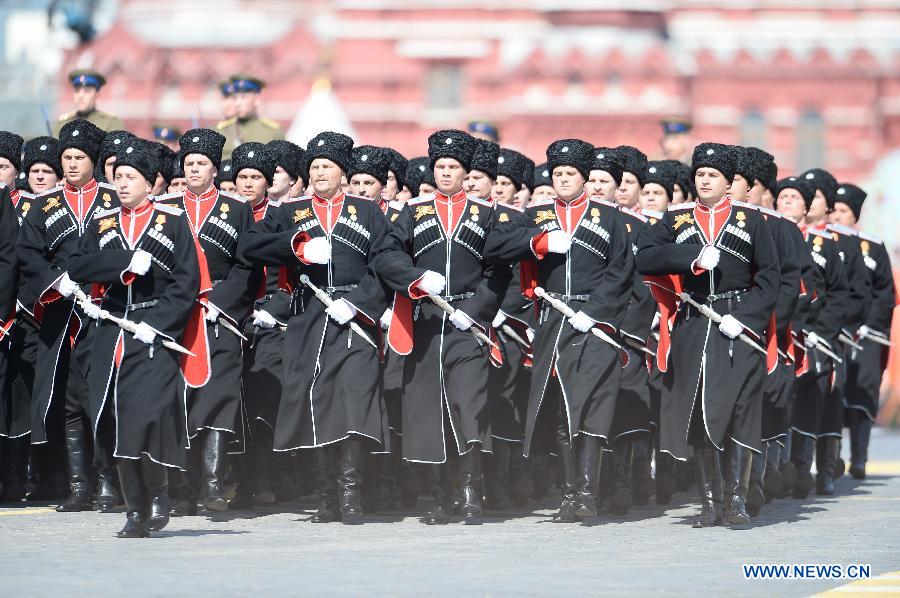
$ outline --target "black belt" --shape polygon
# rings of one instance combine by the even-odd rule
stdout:
[[[554,292],[545,291],[546,295],[559,300],[563,301],[567,303],[571,301],[580,301],[585,302],[590,301],[590,294],[577,294],[573,295],[565,294],[554,293]]]
[[[113,308],[131,312],[156,306],[159,302],[159,299],[153,299],[147,301],[125,305],[115,301],[110,301],[110,304]]]
[[[439,295],[440,298],[449,303],[451,302],[468,299],[475,296],[475,292],[467,292],[458,294],[450,295]]]
[[[274,297],[274,294],[266,294],[260,298],[255,301],[254,304],[255,307],[259,307],[263,305]]]
[[[749,291],[749,289],[741,289],[737,290],[732,290],[717,294],[702,295],[690,293],[691,298],[700,303],[706,302],[711,303],[718,301],[739,298],[745,293]]]

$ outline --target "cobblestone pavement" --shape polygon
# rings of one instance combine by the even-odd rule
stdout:
[[[693,492],[676,495],[671,505],[634,508],[625,519],[603,515],[579,525],[558,525],[548,522],[556,499],[549,499],[531,509],[486,518],[483,525],[427,527],[416,520],[428,505],[423,497],[416,512],[369,517],[363,526],[315,525],[305,522],[313,507],[311,502],[216,516],[175,519],[153,540],[119,540],[113,537],[124,521],[123,514],[58,514],[48,505],[0,508],[0,596],[196,596],[297,595],[473,595],[477,596],[633,594],[716,595],[810,595],[849,584],[852,580],[745,580],[741,564],[870,564],[872,576],[881,575],[894,584],[900,564],[900,433],[877,432],[872,441],[870,477],[860,483],[846,476],[837,481],[838,497],[780,500],[768,505],[747,530],[690,528],[696,500]],[[884,587],[855,582],[837,592],[884,591]]]

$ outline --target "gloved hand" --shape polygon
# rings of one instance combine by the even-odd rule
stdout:
[[[464,311],[457,309],[453,314],[449,316],[449,320],[453,326],[462,331],[468,331],[474,324],[474,320],[467,314]]]
[[[578,311],[567,320],[571,326],[582,333],[588,332],[597,322],[591,318],[583,311]]]
[[[392,319],[392,308],[387,308],[380,318],[380,323],[383,330],[388,330]]]
[[[565,254],[570,250],[572,242],[570,236],[562,230],[555,230],[548,233],[547,237],[548,243],[548,251],[552,253]]]
[[[146,274],[150,269],[152,261],[151,254],[144,250],[137,250],[132,257],[128,270],[133,273],[140,276]]]
[[[709,271],[713,270],[718,265],[720,258],[720,250],[711,245],[706,245],[701,251],[698,257],[697,262],[698,266],[703,269]]]
[[[805,334],[805,338],[804,342],[807,348],[811,348],[819,344],[822,340],[820,336],[813,331]]]
[[[526,331],[526,337],[529,342],[533,342],[535,337],[535,331],[531,328],[529,327]]]
[[[331,306],[326,309],[326,314],[334,320],[340,325],[344,325],[355,317],[357,309],[344,299],[341,298],[334,301]]]
[[[860,339],[864,339],[872,335],[873,329],[864,324],[857,329],[857,334]]]
[[[507,318],[506,314],[499,310],[496,315],[491,324],[494,329],[499,329],[503,324]]]
[[[92,302],[83,306],[82,308],[86,316],[95,320],[99,320],[104,310],[101,309],[101,307]]]
[[[79,288],[79,285],[70,279],[68,273],[65,273],[51,286],[65,298],[71,297]]]
[[[419,289],[430,295],[437,295],[444,291],[446,284],[446,279],[442,274],[429,270],[427,270],[422,276],[417,285]]]
[[[220,310],[211,304],[207,304],[207,310],[205,318],[208,322],[215,322],[218,320],[221,313]]]
[[[720,332],[730,339],[735,339],[743,332],[744,328],[742,324],[733,316],[731,314],[727,314],[722,317],[722,320],[719,325]]]
[[[306,242],[303,246],[303,259],[310,263],[321,264],[326,264],[330,261],[332,252],[331,243],[324,237],[317,237]]]
[[[264,310],[259,310],[254,313],[253,325],[262,329],[271,329],[275,327],[277,323],[273,316],[268,312]]]
[[[133,336],[137,340],[148,345],[152,345],[157,334],[148,324],[142,322],[138,324]]]

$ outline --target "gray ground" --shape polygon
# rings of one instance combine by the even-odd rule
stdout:
[[[900,474],[900,433],[880,433],[873,437],[871,459],[884,472],[859,483],[846,476],[838,482],[839,497],[781,500],[767,506],[749,530],[693,529],[689,525],[695,510],[694,493],[677,495],[671,506],[634,508],[627,518],[600,517],[581,525],[550,524],[555,498],[544,502],[535,509],[486,518],[484,525],[427,527],[416,520],[428,503],[422,498],[415,514],[372,516],[364,526],[315,525],[305,522],[312,509],[311,502],[225,516],[176,519],[154,540],[119,540],[113,537],[125,518],[120,514],[57,514],[48,507],[0,508],[0,596],[218,595],[224,596],[304,594],[329,595],[534,595],[655,594],[808,595],[844,584],[848,581],[748,581],[743,578],[741,563],[869,563],[874,575],[900,570]]]

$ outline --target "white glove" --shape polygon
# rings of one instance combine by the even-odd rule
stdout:
[[[444,276],[439,273],[430,270],[426,270],[419,281],[417,287],[429,295],[438,295],[443,291],[446,285],[446,280]]]
[[[326,309],[326,314],[334,320],[340,325],[344,325],[355,317],[357,309],[344,299],[342,298],[334,301],[331,306]]]
[[[207,304],[207,311],[205,317],[206,320],[210,322],[215,322],[218,320],[221,313],[220,310],[211,304]]]
[[[872,335],[873,329],[864,324],[865,325],[861,325],[857,331],[858,338],[864,339]]]
[[[458,309],[448,318],[453,326],[462,331],[468,331],[474,324],[474,322],[468,314],[461,310]]]
[[[805,335],[805,343],[806,347],[811,348],[819,344],[822,340],[820,336],[812,331]]]
[[[132,257],[128,270],[133,273],[140,276],[146,274],[150,269],[152,261],[150,252],[142,250],[137,250]]]
[[[144,322],[138,324],[133,336],[137,340],[148,345],[152,345],[157,334],[149,325]]]
[[[92,302],[82,306],[82,308],[86,316],[90,318],[95,320],[99,320],[103,311],[99,306]]]
[[[388,330],[391,322],[393,313],[391,308],[387,308],[380,318],[380,323],[383,330]]]
[[[720,258],[720,250],[711,245],[706,245],[701,251],[698,257],[697,262],[700,268],[709,271],[713,270],[718,265]]]
[[[498,311],[496,315],[491,324],[492,328],[498,329],[501,327],[507,318],[506,313],[505,315],[502,311]]]
[[[555,230],[548,233],[547,237],[548,241],[548,251],[552,253],[565,254],[570,250],[572,242],[570,236],[562,230]]]
[[[257,310],[254,315],[253,326],[265,329],[271,329],[275,327],[277,323],[273,316],[268,312],[264,310]]]
[[[719,329],[722,334],[731,339],[735,339],[743,332],[744,328],[742,324],[735,317],[730,314],[727,314],[722,317],[722,320],[719,325]]]
[[[535,338],[535,332],[532,328],[528,328],[525,332],[526,332],[526,337],[529,342],[533,342]]]
[[[326,264],[331,260],[332,248],[330,242],[324,237],[316,237],[305,243],[303,247],[303,259],[308,262],[318,264]]]
[[[578,311],[571,317],[568,320],[571,326],[582,333],[588,332],[597,322],[591,318],[583,311]]]
[[[67,298],[71,296],[79,289],[79,285],[70,279],[68,273],[64,273],[51,287],[57,290],[63,297]]]

